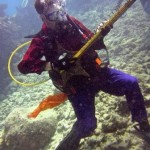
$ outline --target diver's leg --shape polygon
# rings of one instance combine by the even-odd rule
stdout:
[[[75,114],[77,118],[77,120],[73,126],[71,131],[70,132],[59,145],[56,150],[77,150],[81,139],[82,138],[89,136],[93,132],[96,127],[95,109],[95,106],[94,101],[95,95],[92,91],[91,87],[86,87],[86,89],[81,91],[77,91],[77,93],[68,97],[72,105],[75,112]]]
[[[99,84],[101,85],[100,89],[103,91],[114,95],[121,96],[125,95],[127,100],[128,105],[132,115],[132,121],[136,121],[140,123],[141,128],[148,127],[148,122],[146,109],[144,104],[144,100],[139,87],[138,82],[136,78],[128,74],[127,74],[115,69],[107,68],[109,69],[105,69],[100,76],[106,80],[103,79],[101,83]],[[105,77],[104,76],[105,73]]]

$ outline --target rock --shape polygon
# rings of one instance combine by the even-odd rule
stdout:
[[[130,114],[128,106],[126,101],[123,100],[119,102],[118,107],[118,113],[122,116],[126,116]]]
[[[120,143],[120,141],[112,144],[112,143],[105,148],[105,150],[126,150],[130,148],[131,144],[130,140],[126,140],[128,141],[121,141]]]
[[[39,116],[35,119],[28,119],[27,117],[28,111],[29,109],[20,108],[15,110],[9,114],[5,121],[4,130],[3,141],[2,148],[6,150],[37,150],[42,149],[47,145],[48,145],[50,141],[56,130],[57,122],[57,118],[56,114],[49,114],[48,115],[49,111],[48,109],[48,113],[44,112],[43,113],[42,112],[43,116]]]
[[[114,114],[112,122],[105,121],[102,125],[102,132],[107,133],[112,133],[117,131],[118,130],[125,129],[127,127],[128,123],[127,119],[125,118],[123,118],[118,115],[115,116]]]

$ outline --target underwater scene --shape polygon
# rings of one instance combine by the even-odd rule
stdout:
[[[0,150],[150,150],[150,0],[0,0],[0,78]]]

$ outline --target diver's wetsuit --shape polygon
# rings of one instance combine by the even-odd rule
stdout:
[[[128,105],[132,115],[132,121],[135,121],[140,122],[143,120],[147,120],[147,115],[146,110],[144,104],[144,100],[139,87],[138,82],[136,78],[128,74],[122,72],[118,70],[109,68],[103,68],[99,73],[99,78],[97,78],[94,84],[86,86],[87,87],[81,90],[78,90],[77,94],[69,96],[69,98],[72,104],[76,114],[78,121],[77,126],[74,127],[79,129],[76,130],[77,133],[78,131],[82,138],[90,134],[96,128],[95,107],[94,100],[95,96],[95,92],[99,90],[99,91],[103,91],[110,94],[118,96],[122,96],[125,95],[127,100]]]
[[[76,89],[76,93],[68,95],[69,100],[71,103],[76,114],[77,120],[68,136],[66,137],[58,147],[57,150],[71,150],[76,149],[76,145],[78,145],[81,138],[88,136],[93,132],[97,125],[95,114],[95,103],[94,105],[95,94],[100,90],[113,95],[121,96],[125,95],[127,99],[132,116],[132,120],[139,122],[143,120],[147,120],[147,115],[144,103],[143,97],[140,90],[137,79],[134,77],[117,70],[109,68],[97,69],[95,62],[95,57],[94,59],[93,53],[95,56],[95,49],[99,50],[105,47],[103,40],[99,40],[99,41],[95,43],[89,51],[84,54],[82,62],[86,62],[85,70],[90,74],[91,78],[85,77],[82,78],[77,81],[77,77],[72,83]],[[21,72],[25,74],[30,73],[36,73],[40,74],[44,70],[46,62],[52,61],[51,62],[55,63],[58,53],[60,46],[65,49],[71,51],[76,51],[80,49],[84,44],[84,37],[90,37],[94,34],[85,27],[82,23],[75,19],[75,18],[71,17],[71,18],[84,34],[82,38],[72,24],[69,23],[65,31],[61,30],[55,34],[47,29],[44,24],[42,29],[45,36],[39,37],[34,38],[29,48],[23,58],[21,62],[19,63],[18,68]],[[40,60],[44,55],[47,60]]]

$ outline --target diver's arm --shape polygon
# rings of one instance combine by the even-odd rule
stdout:
[[[44,47],[44,43],[43,45],[44,41],[40,38],[34,38],[31,43],[28,49],[23,57],[23,58],[19,64],[18,65],[18,70],[22,73],[24,74],[33,73],[41,74],[44,70],[45,72],[47,61],[41,59],[44,55],[45,54]]]
[[[95,34],[90,30],[78,20],[75,18],[71,16],[71,18],[80,28],[84,33],[85,35],[86,33],[86,37],[87,35],[89,39],[90,38]],[[95,50],[106,49],[106,45],[104,43],[103,38],[99,39],[91,46],[92,51],[93,50]]]

